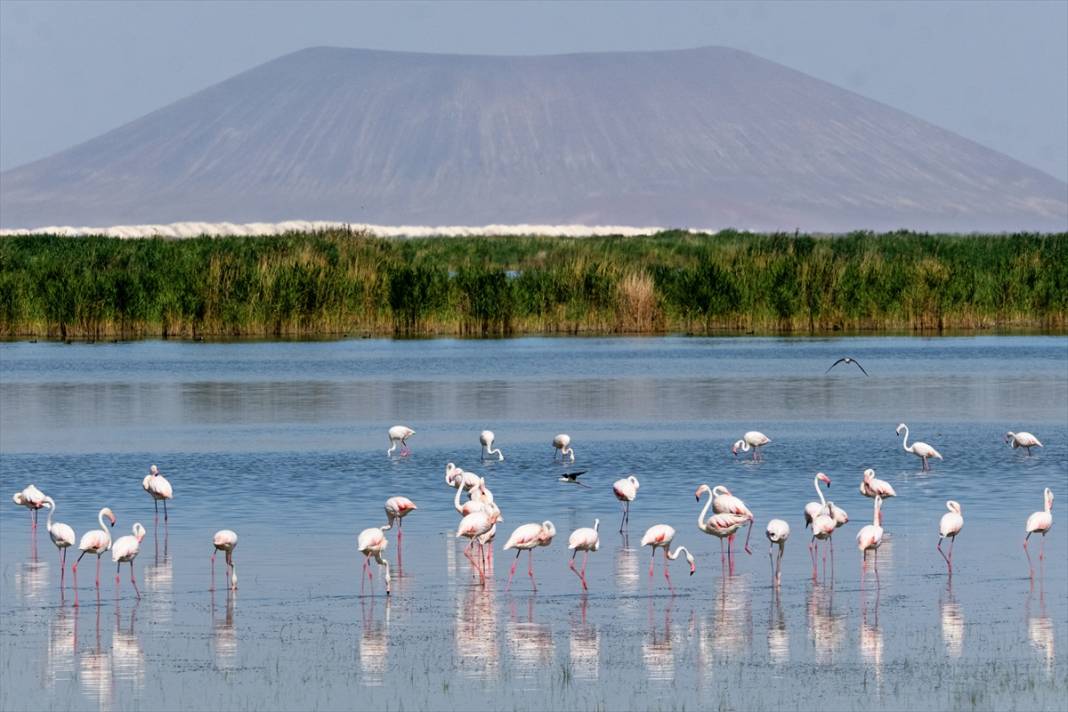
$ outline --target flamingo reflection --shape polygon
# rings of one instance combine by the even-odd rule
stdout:
[[[834,594],[834,587],[814,582],[809,589],[807,603],[807,614],[810,638],[815,648],[815,658],[818,663],[825,664],[834,662],[835,654],[842,643],[846,631],[844,614],[835,613],[833,604]]]
[[[640,582],[638,552],[626,546],[626,539],[623,544],[616,552],[614,559],[614,569],[616,586],[619,591],[625,593],[632,593],[638,590]]]
[[[577,623],[573,614],[571,618],[570,643],[569,647],[571,667],[575,677],[581,680],[597,680],[599,675],[600,634],[598,627],[587,623],[587,616],[588,596],[584,595],[580,599],[579,618]]]
[[[113,708],[113,696],[114,690],[110,654],[104,651],[101,644],[100,627],[101,607],[98,603],[96,607],[95,622],[95,648],[88,651],[84,651],[79,654],[79,678],[83,690],[86,695],[96,699],[98,709],[104,712]]]
[[[480,587],[471,587],[463,586],[456,590],[464,594],[457,597],[454,631],[456,652],[461,662],[460,668],[462,675],[480,680],[495,679],[498,675],[500,667],[498,645],[498,617],[496,597],[492,591],[485,591]]]
[[[15,584],[17,593],[24,601],[29,602],[41,598],[48,583],[48,563],[34,559],[28,562],[24,562],[15,570]]]
[[[647,627],[649,631],[644,637],[642,645],[642,655],[644,663],[651,681],[673,681],[675,677],[675,659],[674,654],[671,615],[674,597],[669,599],[664,612],[664,623],[662,632],[658,633],[653,607],[653,598],[649,597],[648,602],[648,616]]]
[[[869,614],[867,602],[862,599],[861,606],[862,616],[859,643],[861,655],[865,662],[874,668],[877,692],[882,692],[882,671],[883,637],[878,617],[881,589],[877,586],[874,597],[873,612]]]
[[[773,587],[767,634],[769,660],[776,664],[782,664],[789,661],[789,635],[785,620],[781,599],[781,592],[778,586]]]
[[[237,653],[238,642],[234,625],[234,616],[236,604],[237,591],[233,589],[228,589],[226,595],[226,606],[225,613],[220,619],[216,619],[215,608],[215,591],[211,591],[211,614],[213,637],[213,645],[216,665],[220,670],[231,669]]]
[[[964,628],[964,620],[960,606],[953,596],[952,579],[949,579],[945,597],[940,600],[940,611],[942,635],[947,654],[951,658],[959,658],[963,650]]]
[[[121,625],[120,599],[116,598],[115,607],[115,630],[112,637],[112,646],[111,655],[113,671],[116,679],[126,682],[132,682],[139,688],[144,686],[145,672],[145,664],[144,653],[134,630],[136,614],[140,601],[135,603],[130,613],[129,624],[128,628],[124,630]]]
[[[1031,645],[1038,650],[1044,653],[1047,676],[1052,676],[1055,659],[1055,629],[1052,619],[1047,615],[1044,596],[1044,581],[1040,584],[1039,597],[1039,610],[1037,616],[1031,614],[1031,600],[1032,596],[1029,592],[1024,609],[1028,619],[1028,635]]]
[[[359,644],[359,655],[363,684],[372,687],[382,687],[388,654],[389,623],[391,600],[387,598],[384,605],[385,609],[383,619],[379,620],[375,615],[376,600],[372,597],[369,604],[367,598],[361,599],[362,629]]]
[[[56,682],[73,679],[75,658],[77,650],[77,617],[71,609],[61,604],[56,610],[56,614],[49,622],[48,646],[46,652],[46,681],[49,688],[53,687]]]
[[[510,617],[507,634],[508,647],[517,676],[534,685],[540,672],[552,667],[554,656],[554,643],[550,626],[534,621],[535,599],[531,595],[527,600],[526,615],[524,620],[518,616],[515,599],[510,599]]]

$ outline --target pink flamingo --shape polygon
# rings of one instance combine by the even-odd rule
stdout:
[[[44,506],[45,496],[35,485],[31,484],[21,491],[13,495],[13,500],[15,504],[29,508],[31,515],[31,536],[37,528],[37,511]]]
[[[45,505],[50,509],[46,525],[50,538],[61,554],[61,589],[63,588],[65,577],[65,571],[66,549],[74,545],[76,538],[74,530],[68,525],[64,523],[53,523],[53,518],[56,508],[54,500],[50,497],[45,497]]]
[[[711,490],[713,512],[720,514],[729,513],[748,517],[750,523],[744,548],[747,554],[752,554],[749,544],[753,522],[753,514],[742,500],[734,495],[723,485],[718,485]],[[734,537],[732,534],[728,539],[728,554],[730,549]],[[700,487],[697,494],[700,499]],[[708,485],[703,485],[706,489]]]
[[[96,587],[99,593],[100,557],[111,548],[112,540],[108,527],[104,522],[105,516],[109,521],[112,528],[116,522],[116,517],[108,507],[99,510],[98,517],[100,528],[85,533],[80,540],[79,547],[81,553],[76,561],[72,565],[73,582],[75,594],[74,606],[78,606],[77,578],[77,567],[83,556],[88,553],[96,554],[97,559]]]
[[[498,508],[494,507],[491,511],[477,511],[463,517],[458,527],[456,535],[457,538],[467,538],[471,541],[464,550],[464,554],[480,576],[481,585],[485,586],[485,568],[475,561],[471,553],[476,541],[491,531],[497,522],[503,521]]]
[[[883,534],[883,529],[880,525],[881,520],[880,511],[882,500],[881,496],[876,496],[874,502],[873,523],[865,526],[858,532],[857,538],[858,548],[862,553],[861,583],[863,583],[864,569],[867,551],[871,549],[874,553],[874,571],[878,582],[877,555],[877,549],[881,545]]]
[[[489,430],[483,430],[480,434],[480,442],[481,446],[480,457],[483,461],[489,456],[497,455],[497,461],[503,461],[504,457],[499,448],[494,449],[493,445],[495,438],[493,431]]]
[[[1015,433],[1010,431],[1006,433],[1005,441],[1010,444],[1013,449],[1022,448],[1026,448],[1028,456],[1031,456],[1031,447],[1043,447],[1042,443],[1032,434],[1028,432],[1019,432]]]
[[[402,537],[402,528],[403,518],[418,507],[408,498],[401,496],[395,496],[388,499],[385,504],[385,510],[387,517],[387,524],[382,530],[390,530],[396,520],[398,529],[397,537],[399,542]]]
[[[1032,579],[1034,573],[1028,549],[1028,541],[1031,534],[1040,533],[1043,537],[1039,557],[1040,561],[1044,561],[1044,548],[1045,536],[1052,526],[1053,521],[1051,511],[1054,498],[1052,491],[1047,486],[1044,490],[1044,511],[1033,512],[1028,518],[1025,526],[1026,534],[1023,546],[1028,559],[1030,572]]]
[[[613,483],[613,491],[616,498],[623,503],[624,509],[623,517],[621,521],[621,526],[619,531],[623,532],[625,526],[629,521],[629,505],[636,497],[640,484],[638,480],[633,474],[626,478],[618,480]]]
[[[115,541],[111,549],[112,559],[116,564],[116,587],[120,585],[120,575],[121,563],[125,562],[130,564],[131,579],[137,598],[141,599],[134,574],[133,561],[139,552],[139,546],[145,535],[146,531],[142,524],[138,522],[132,526],[133,534],[124,536]]]
[[[832,573],[834,560],[832,536],[837,527],[835,520],[831,514],[833,503],[827,502],[811,524],[813,535],[809,545],[810,554],[812,558],[813,568],[813,580],[817,578],[816,556],[817,540],[826,540],[830,546],[832,562]],[[822,558],[826,567],[826,549]]]
[[[743,452],[747,452],[752,449],[753,454],[752,457],[753,461],[760,461],[762,458],[759,449],[771,442],[771,439],[759,431],[749,431],[744,434],[742,438],[736,441],[732,446],[731,450],[733,455],[737,456],[739,451]]]
[[[365,556],[363,571],[367,573],[369,580],[373,578],[370,563],[372,556],[384,570],[384,576],[385,588],[387,596],[391,595],[391,579],[389,562],[382,556],[389,543],[385,536],[382,527],[373,527],[362,530],[358,535],[357,548],[359,552]],[[361,593],[363,588],[361,575]]]
[[[445,473],[445,481],[448,486],[455,488],[460,488],[469,489],[478,485],[480,480],[479,476],[473,473],[464,471],[450,462],[446,464]]]
[[[961,506],[958,502],[950,500],[946,502],[946,506],[949,511],[941,517],[939,528],[939,539],[936,548],[946,561],[949,575],[952,576],[952,552],[956,537],[964,525]],[[951,542],[948,557],[941,549],[942,539],[949,537]]]
[[[894,488],[886,481],[876,478],[874,469],[868,468],[863,473],[863,477],[860,487],[861,494],[872,499],[879,497],[885,500],[897,496]],[[881,506],[880,508],[880,518],[881,516]]]
[[[397,448],[399,442],[400,448],[399,456],[404,457],[408,456],[411,452],[405,441],[415,433],[415,430],[403,425],[396,425],[389,428],[388,435],[390,447],[387,451],[387,456],[392,458],[392,454]]]
[[[562,462],[565,456],[569,456],[571,462],[575,462],[575,456],[573,450],[570,446],[571,439],[569,435],[564,433],[556,435],[553,439],[554,455],[555,460],[558,453]]]
[[[931,446],[926,443],[918,441],[914,442],[911,446],[908,444],[909,430],[907,424],[901,423],[896,430],[896,434],[901,435],[904,430],[903,443],[903,449],[907,452],[911,453],[921,458],[923,471],[930,471],[929,458],[936,458],[940,460],[944,459],[940,453]]]
[[[721,562],[724,561],[723,549],[725,538],[729,542],[731,537],[747,522],[752,522],[752,514],[747,515],[730,512],[719,513],[707,518],[709,508],[713,506],[715,495],[713,490],[709,488],[707,484],[702,484],[697,490],[695,496],[698,501],[703,493],[708,493],[710,498],[698,516],[698,527],[701,531],[719,538],[721,542]],[[733,558],[729,544],[727,548],[726,563],[729,573],[733,574]]]
[[[573,551],[569,567],[580,579],[584,591],[588,590],[585,574],[589,553],[599,549],[599,519],[595,519],[594,528],[578,528],[569,537],[568,549]],[[575,559],[579,551],[584,551],[584,559],[581,571],[577,570],[575,566]]]
[[[668,560],[676,560],[683,551],[690,566],[690,576],[694,574],[696,569],[694,557],[684,546],[677,547],[674,552],[670,552],[670,546],[675,536],[676,532],[674,528],[665,524],[658,524],[648,528],[641,540],[641,546],[652,546],[652,557],[650,561],[649,577],[653,575],[656,552],[657,548],[663,548],[665,557],[664,568],[664,575],[668,582],[669,586],[673,590],[669,573]]]
[[[143,479],[142,484],[143,489],[153,498],[155,507],[156,515],[158,518],[158,504],[162,499],[164,506],[165,518],[165,522],[168,521],[168,515],[166,501],[173,498],[173,492],[172,487],[168,480],[160,473],[156,465],[154,463],[150,468],[149,474]]]
[[[811,501],[805,505],[804,514],[806,527],[810,526],[812,522],[826,505],[826,501],[822,492],[819,486],[819,482],[824,482],[829,489],[831,486],[831,478],[822,472],[818,472],[813,480],[813,484],[819,498],[820,502]]]
[[[770,543],[769,548],[769,562],[772,562],[772,568],[773,576],[776,586],[781,582],[781,561],[783,557],[785,544],[790,534],[790,528],[786,521],[779,519],[772,519],[767,525],[765,534]],[[778,544],[779,550],[777,561],[772,561],[774,546]]]
[[[230,570],[230,576],[229,587],[232,591],[237,589],[237,584],[236,567],[233,560],[232,554],[238,542],[238,535],[232,530],[224,529],[216,532],[213,537],[213,552],[211,556],[211,590],[214,590],[214,563],[216,554],[219,550],[225,552],[225,564]]]
[[[508,582],[505,591],[509,590],[518,563],[518,559],[524,549],[528,552],[528,574],[531,580],[533,589],[536,593],[537,588],[534,576],[532,559],[534,548],[549,546],[556,533],[555,527],[551,521],[547,520],[540,524],[534,523],[525,524],[517,527],[504,545],[503,550],[516,549],[517,553],[510,571]]]
[[[454,508],[462,517],[477,511],[481,511],[488,510],[495,506],[492,500],[492,494],[482,488],[481,482],[476,482],[476,484],[468,490],[469,500],[461,505],[461,494],[464,488],[463,487],[457,488],[454,498]]]

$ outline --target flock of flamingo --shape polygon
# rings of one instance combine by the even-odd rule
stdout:
[[[456,490],[452,504],[461,517],[455,536],[470,540],[463,552],[485,587],[487,566],[491,564],[497,525],[505,520],[484,478],[448,463],[445,470],[445,483]],[[701,484],[694,493],[698,503],[705,494],[709,496],[698,516],[697,529],[720,539],[723,566],[734,569],[732,545],[737,531],[748,525],[744,550],[751,555],[749,542],[755,520],[753,512],[725,486]],[[121,564],[129,563],[131,584],[140,599],[133,564],[146,531],[139,521],[132,526],[132,533],[113,541],[110,531],[117,519],[107,506],[98,513],[99,528],[85,533],[78,544],[80,555],[72,565],[74,603],[77,607],[77,566],[86,553],[97,556],[96,589],[100,587],[100,558],[109,550],[116,567],[116,585],[120,583]],[[363,573],[373,580],[372,559],[382,568],[386,594],[391,592],[390,564],[383,554],[389,544],[385,533],[396,525],[399,548],[404,518],[418,508],[408,497],[393,496],[385,502],[386,524],[365,529],[357,537],[357,550],[364,556]],[[847,513],[824,496],[821,483],[830,489],[831,479],[820,471],[812,481],[819,499],[804,506],[805,527],[811,529],[809,548],[815,579],[819,544],[824,541],[823,560],[825,567],[828,547],[834,564],[833,533],[849,521]],[[861,583],[869,551],[873,554],[875,574],[878,578],[878,550],[884,538],[882,502],[897,495],[893,487],[868,468],[863,474],[859,492],[873,500],[872,523],[863,527],[855,538],[861,555]],[[38,509],[49,508],[47,530],[61,557],[61,589],[64,585],[66,550],[74,545],[77,536],[69,525],[53,521],[57,503],[31,483],[12,499],[31,511],[31,538],[36,534]],[[533,569],[533,550],[551,545],[557,531],[549,520],[517,526],[502,548],[516,551],[505,590],[510,589],[522,551],[528,552],[528,572],[533,590],[538,590]],[[663,549],[665,578],[671,586],[669,563],[684,554],[692,576],[696,570],[695,558],[683,545],[671,550],[677,531],[667,524],[655,524],[644,533],[640,545],[652,547],[649,576],[653,577],[657,549]],[[599,550],[599,518],[592,527],[578,528],[568,537],[569,569],[575,573],[584,591],[589,589],[585,574],[590,553]],[[953,543],[964,526],[961,504],[951,499],[940,521],[937,548],[952,576]],[[1039,558],[1043,560],[1045,536],[1052,526],[1053,491],[1044,488],[1044,509],[1027,517],[1023,544],[1032,578],[1034,571],[1027,545],[1032,534],[1043,535]],[[783,519],[771,519],[766,527],[773,582],[777,587],[781,580],[781,564],[791,527]],[[233,554],[239,538],[233,530],[223,529],[213,535],[211,561],[212,589],[214,582],[216,552],[224,551],[231,590],[238,586]],[[170,483],[153,464],[141,486],[153,500],[157,515],[162,500],[165,520],[169,519],[166,502],[174,497]],[[613,482],[613,494],[623,505],[620,533],[627,528],[631,504],[637,498],[640,482],[632,475]],[[944,459],[934,447],[922,442],[908,443],[909,429],[903,422],[897,429],[904,450],[920,458],[925,471],[930,469],[929,459]],[[408,440],[416,431],[399,424],[389,429],[387,457],[410,455]],[[732,445],[732,454],[752,451],[752,459],[761,460],[760,450],[772,440],[758,431],[749,431]],[[560,433],[553,440],[554,458],[573,463],[576,459],[569,435]],[[1043,444],[1029,432],[1008,432],[1004,440],[1014,448],[1030,450]],[[487,430],[480,433],[481,458],[505,459],[499,448],[494,448],[494,432]],[[577,484],[582,472],[566,473],[560,480]],[[578,553],[584,553],[581,569],[575,565]],[[943,540],[949,539],[949,552],[942,551]]]

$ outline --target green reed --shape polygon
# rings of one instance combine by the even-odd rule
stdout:
[[[647,237],[507,237],[387,239],[345,230],[263,237],[202,237],[184,240],[38,236],[0,238],[0,334],[68,338],[305,336],[355,334],[458,334],[488,336],[521,333],[633,333],[747,331],[770,333],[845,330],[926,330],[1019,327],[1062,330],[1068,323],[1068,234],[958,235],[856,233],[833,237],[725,232],[712,235],[670,231]]]

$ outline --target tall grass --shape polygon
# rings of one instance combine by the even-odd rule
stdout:
[[[667,232],[648,237],[567,238],[533,237],[386,239],[340,230],[277,236],[125,240],[101,237],[20,236],[0,239],[0,334],[67,338],[232,337],[363,334],[457,334],[488,336],[538,332],[650,333],[737,330],[771,333],[846,330],[972,329],[1005,326],[1062,329],[1068,324],[1068,234],[984,236],[857,233],[841,237],[723,232],[714,235]]]

